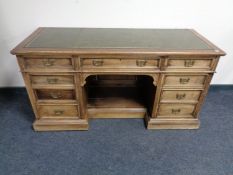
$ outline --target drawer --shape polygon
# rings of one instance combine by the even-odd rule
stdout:
[[[77,105],[38,105],[37,107],[38,113],[41,118],[69,118],[73,117],[77,118],[79,115],[79,109]]]
[[[159,107],[158,113],[158,117],[169,117],[173,118],[174,116],[174,118],[179,117],[193,117],[193,115],[192,115],[195,108],[195,105],[191,104],[174,104],[170,103],[172,104],[160,104]]]
[[[61,85],[73,85],[74,83],[74,77],[71,75],[31,75],[30,77],[32,85],[56,85],[54,84]]]
[[[49,89],[38,89],[36,90],[35,91],[36,95],[38,100],[73,100],[77,99],[75,97],[75,91],[73,90],[65,90]]]
[[[25,58],[24,60],[25,68],[28,69],[34,70],[41,69],[46,70],[53,69],[51,70],[57,69],[58,71],[65,70],[70,70],[74,69],[74,67],[72,63],[72,59],[70,58]]]
[[[143,59],[136,59],[130,58],[132,59],[124,58],[120,59],[120,58],[83,58],[81,60],[81,66],[84,68],[158,68],[159,64],[159,59],[151,59],[147,58]]]
[[[163,90],[162,92],[160,101],[165,103],[168,102],[194,102],[194,103],[198,102],[200,96],[202,91],[194,90],[196,91],[192,90]]]
[[[204,59],[192,58],[194,59],[190,58],[169,58],[167,64],[167,68],[170,69],[168,68],[175,69],[202,69],[209,70],[211,69],[212,61],[214,59],[209,58],[211,59]]]
[[[199,87],[203,87],[205,83],[206,77],[206,75],[165,75],[164,86],[165,87],[170,87],[168,86],[175,87],[180,87],[178,88],[187,87],[194,87],[192,88]]]

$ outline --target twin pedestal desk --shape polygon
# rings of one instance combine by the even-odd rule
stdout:
[[[84,28],[39,28],[10,52],[18,57],[17,58],[36,119],[33,125],[34,130],[39,131],[62,130],[88,130],[88,120],[92,118],[144,118],[147,129],[196,129],[200,126],[199,113],[220,57],[226,54],[195,31],[187,29],[106,29]]]

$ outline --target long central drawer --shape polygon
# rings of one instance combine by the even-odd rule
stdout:
[[[90,68],[88,69],[95,68],[158,68],[159,66],[159,59],[151,58],[81,58],[81,67],[84,68]]]

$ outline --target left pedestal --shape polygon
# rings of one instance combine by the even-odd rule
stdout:
[[[79,130],[88,130],[88,121],[84,109],[86,109],[79,106],[83,105],[80,98],[83,98],[80,85],[79,80],[79,74],[76,70],[76,61],[74,58],[67,56],[49,56],[17,56],[18,60],[23,77],[30,100],[36,119],[33,125],[34,130],[36,131]]]

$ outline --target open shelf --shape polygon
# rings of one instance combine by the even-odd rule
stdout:
[[[137,99],[131,99],[122,97],[120,98],[109,97],[107,98],[94,98],[88,99],[88,108],[94,107],[97,108],[101,107],[104,108],[145,108],[145,106]]]
[[[140,92],[138,91],[140,90],[135,87],[90,87],[89,90],[88,107],[101,107],[110,108],[108,107],[117,108],[136,108],[140,107],[141,108],[145,108],[142,97],[141,99],[139,95]]]
[[[87,81],[86,87],[88,114],[89,118],[143,118],[147,112],[150,112],[153,106],[154,96],[156,88],[153,86],[151,78],[146,76],[136,76],[132,75],[132,76],[127,75],[127,77],[123,76],[121,78],[118,74],[116,77],[112,76],[105,76],[101,75],[101,77],[94,76],[89,78]],[[150,86],[147,85],[150,84]]]

